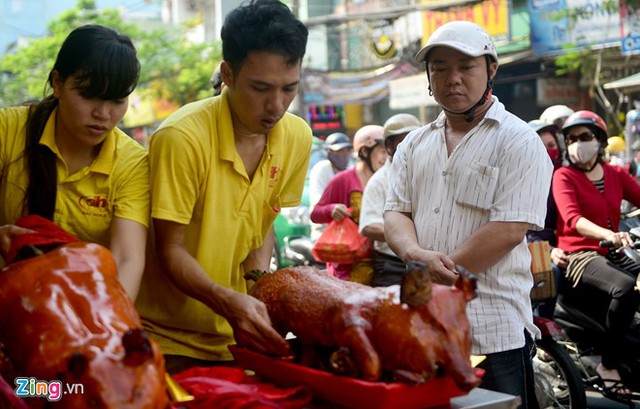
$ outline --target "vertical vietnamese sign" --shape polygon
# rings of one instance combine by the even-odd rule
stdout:
[[[622,40],[621,49],[623,54],[632,54],[640,52],[640,7],[636,6],[631,6],[622,1],[620,3],[620,20],[621,42]]]

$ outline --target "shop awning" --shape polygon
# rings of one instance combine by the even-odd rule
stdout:
[[[620,79],[604,84],[603,87],[605,89],[615,89],[625,93],[635,92],[640,91],[640,73],[636,73],[636,74]]]

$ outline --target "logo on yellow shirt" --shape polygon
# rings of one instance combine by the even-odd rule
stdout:
[[[269,187],[273,187],[275,184],[279,179],[279,177],[281,170],[279,167],[275,166],[271,166],[269,174]]]
[[[102,217],[106,217],[109,212],[109,205],[108,198],[98,195],[93,196],[84,196],[79,198],[78,202],[83,214],[88,215]]]

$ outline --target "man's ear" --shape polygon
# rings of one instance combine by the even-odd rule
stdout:
[[[492,82],[496,75],[498,66],[496,62],[494,61],[492,61],[490,65],[490,76],[489,74],[490,80],[492,80]]]
[[[230,64],[228,63],[229,62],[223,61],[220,66],[220,73],[225,86],[231,87],[234,81],[233,71]]]

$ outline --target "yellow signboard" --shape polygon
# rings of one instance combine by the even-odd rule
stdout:
[[[508,41],[509,35],[509,23],[508,0],[485,0],[474,5],[454,7],[449,8],[443,11],[425,11],[423,14],[423,44],[425,44],[430,36],[437,28],[446,23],[451,21],[460,20],[471,21],[483,27],[493,38],[496,43],[503,41]],[[428,4],[433,1],[427,0],[422,0],[422,4]]]

